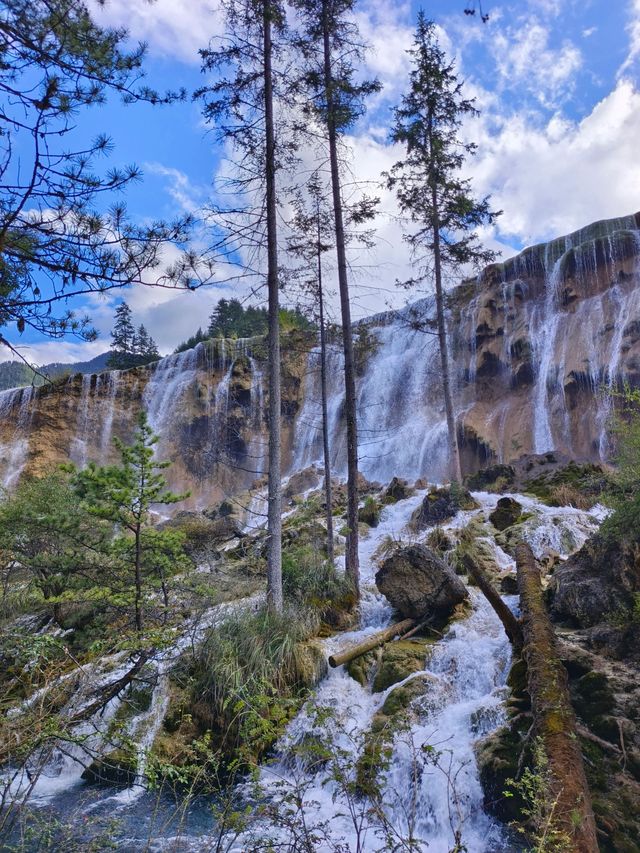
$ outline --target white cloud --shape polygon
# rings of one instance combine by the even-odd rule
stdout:
[[[591,221],[633,212],[640,207],[640,164],[637,159],[637,140],[640,136],[640,94],[629,81],[622,81],[580,122],[575,124],[556,116],[544,127],[531,123],[521,113],[505,119],[499,132],[494,134],[486,125],[479,128],[480,153],[471,167],[478,192],[493,192],[495,205],[505,210],[500,222],[501,233],[511,235],[526,244],[566,233]]]
[[[579,49],[569,40],[565,40],[559,48],[550,47],[550,30],[535,19],[528,19],[519,23],[518,27],[496,32],[494,37],[497,69],[503,86],[514,87],[527,90],[531,94],[545,107],[551,107],[566,100],[573,90],[573,79],[583,64],[583,57]]]
[[[177,58],[189,63],[199,64],[198,50],[207,46],[212,37],[220,34],[221,16],[218,0],[156,0],[152,2],[145,0],[109,0],[103,6],[94,1],[91,5],[92,13],[98,23],[115,27],[125,27],[133,39],[148,43],[150,52],[157,55]]]
[[[629,22],[627,27],[627,31],[629,35],[629,51],[624,63],[619,70],[618,75],[623,76],[627,74],[633,67],[640,56],[640,0],[631,0],[629,7]]]
[[[58,340],[27,344],[23,344],[19,341],[13,344],[29,364],[42,365],[56,362],[67,363],[88,360],[106,351],[108,347],[104,341],[86,342],[67,340]],[[0,362],[17,360],[16,355],[6,347],[0,346]]]

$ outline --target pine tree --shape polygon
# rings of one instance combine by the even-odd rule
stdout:
[[[175,531],[158,531],[150,526],[150,513],[152,506],[170,505],[188,498],[188,494],[175,494],[166,489],[166,480],[162,473],[171,463],[154,461],[154,447],[158,440],[148,422],[146,414],[143,410],[139,416],[133,443],[129,446],[118,439],[113,440],[122,457],[120,465],[99,467],[92,463],[77,475],[78,490],[88,511],[98,518],[109,521],[123,531],[113,540],[113,551],[118,556],[130,578],[134,591],[134,618],[136,631],[141,632],[144,626],[144,602],[146,586],[154,582],[159,584],[163,595],[165,618],[168,606],[167,578],[170,573],[187,566],[182,550],[180,537],[175,535]]]
[[[395,189],[401,210],[416,227],[405,236],[419,273],[407,284],[415,284],[432,278],[435,287],[438,336],[442,371],[442,383],[448,434],[452,480],[461,481],[461,469],[451,383],[445,314],[443,276],[444,271],[457,272],[466,264],[478,266],[495,260],[495,253],[482,247],[477,238],[477,228],[492,223],[500,213],[491,211],[488,197],[478,201],[472,195],[470,181],[461,177],[460,171],[467,157],[475,152],[477,145],[461,140],[460,129],[463,118],[478,114],[473,101],[464,97],[462,84],[456,76],[453,63],[448,61],[438,43],[435,25],[420,11],[413,47],[409,52],[413,62],[409,90],[395,111],[391,142],[405,144],[406,157],[394,165],[388,175],[388,186]]]
[[[141,227],[130,220],[120,197],[112,203],[114,193],[120,193],[141,174],[136,167],[101,170],[100,162],[112,146],[104,133],[89,143],[81,118],[85,109],[105,102],[108,95],[120,95],[125,102],[169,103],[183,92],[160,94],[141,84],[144,47],[126,51],[127,32],[97,26],[84,0],[4,0],[0,25],[0,135],[3,140],[0,152],[0,306],[0,326],[14,324],[19,334],[27,327],[54,338],[70,333],[92,340],[96,335],[88,317],[79,317],[65,307],[69,297],[150,281],[150,271],[160,267],[160,254],[168,241],[179,245],[185,241],[192,218],[184,217],[170,223],[158,221]],[[185,251],[171,270],[158,272],[156,284],[192,287],[198,275],[195,255]],[[16,350],[6,338],[0,336],[0,343]]]
[[[323,202],[323,192],[317,171],[310,177],[306,188],[310,200],[307,204],[303,193],[299,191],[293,201],[294,215],[290,224],[292,235],[288,242],[288,249],[295,256],[301,258],[306,262],[302,271],[304,288],[310,290],[312,298],[317,308],[320,345],[321,400],[323,449],[323,455],[325,482],[325,516],[327,528],[327,555],[330,563],[334,563],[334,539],[332,509],[331,463],[328,420],[325,312],[323,282],[323,254],[329,251],[332,247],[330,240],[333,235],[331,214]]]
[[[135,364],[136,349],[138,345],[130,307],[123,301],[116,309],[114,317],[114,326],[111,332],[112,343],[108,362],[108,366],[114,369],[125,369]]]
[[[212,218],[217,218],[221,234],[212,251],[237,265],[238,254],[245,250],[250,260],[238,274],[247,277],[266,266],[266,286],[268,297],[268,327],[269,443],[267,545],[267,602],[270,609],[281,612],[283,605],[282,580],[281,397],[277,199],[276,176],[287,156],[288,134],[279,116],[277,148],[275,109],[276,101],[285,108],[281,86],[289,86],[283,64],[282,36],[286,28],[286,14],[279,0],[226,0],[223,4],[226,27],[221,48],[202,51],[203,70],[213,73],[215,82],[196,93],[205,100],[204,116],[214,124],[221,140],[236,152],[232,178],[227,181],[227,194],[234,190],[240,203],[230,210],[215,210]]]
[[[305,58],[306,68],[304,87],[310,113],[326,134],[330,167],[338,279],[342,320],[345,384],[345,415],[347,434],[347,526],[348,530],[345,566],[355,588],[359,593],[358,518],[358,445],[354,354],[346,247],[344,205],[342,195],[342,182],[338,149],[340,141],[362,113],[366,96],[380,89],[377,81],[356,82],[358,67],[363,60],[362,40],[354,20],[354,0],[294,0],[293,4],[298,11],[302,31],[298,47]]]

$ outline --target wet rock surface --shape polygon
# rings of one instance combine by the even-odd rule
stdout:
[[[428,619],[443,623],[450,617],[457,605],[466,600],[468,593],[465,586],[452,570],[434,551],[423,545],[412,545],[398,550],[384,561],[375,578],[377,587],[403,618],[411,618],[421,621]]]
[[[551,610],[556,619],[568,621],[580,628],[595,626],[608,619],[628,617],[633,613],[637,596],[640,592],[640,549],[636,546],[624,546],[597,535],[554,573],[551,589]]]
[[[478,506],[469,492],[460,488],[444,487],[430,490],[419,507],[414,512],[411,519],[410,525],[414,530],[419,531],[443,522],[453,517],[461,510],[471,510]]]
[[[510,497],[503,497],[498,500],[496,510],[490,514],[489,518],[491,522],[497,530],[502,531],[516,523],[519,520],[522,513],[522,505],[516,500]]]

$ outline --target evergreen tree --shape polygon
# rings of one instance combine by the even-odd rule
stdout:
[[[133,354],[136,364],[143,365],[147,364],[158,359],[160,356],[156,343],[147,331],[145,326],[141,324],[134,336],[133,349]]]
[[[123,301],[116,309],[114,317],[114,325],[111,335],[112,340],[108,366],[114,369],[125,369],[135,364],[136,349],[138,345],[130,307]]]
[[[4,177],[0,189],[0,326],[14,324],[19,334],[27,327],[57,338],[69,332],[90,340],[97,336],[88,318],[78,317],[64,307],[69,297],[149,281],[149,270],[160,268],[160,252],[167,242],[183,243],[192,220],[188,216],[172,223],[156,222],[142,227],[131,222],[121,201],[109,202],[141,174],[135,166],[101,172],[98,161],[111,149],[108,137],[101,134],[91,143],[78,126],[83,109],[105,102],[109,94],[120,95],[125,102],[167,103],[183,93],[160,94],[141,84],[144,47],[125,51],[127,32],[102,28],[95,23],[84,0],[4,0],[0,25],[0,138],[0,173]],[[192,286],[198,265],[192,253],[185,252],[171,270],[158,273],[157,284]],[[0,336],[0,343],[14,349],[13,345]]]
[[[357,592],[359,588],[358,523],[358,449],[354,349],[346,251],[345,218],[338,144],[363,112],[366,96],[380,89],[378,81],[357,82],[357,73],[363,60],[362,42],[354,17],[355,0],[294,0],[301,24],[301,36],[298,46],[305,59],[304,92],[308,102],[308,112],[319,124],[326,136],[329,156],[337,265],[342,322],[345,383],[345,415],[347,434],[347,490],[348,494],[347,519],[348,530],[345,566]]]
[[[276,147],[276,105],[286,111],[284,89],[290,86],[285,67],[283,36],[286,29],[286,14],[280,0],[224,0],[225,30],[221,45],[202,52],[204,71],[213,75],[214,82],[196,93],[205,100],[204,117],[214,124],[221,141],[234,150],[236,156],[226,188],[227,195],[235,192],[238,203],[231,210],[213,210],[213,218],[217,219],[220,231],[212,251],[235,264],[244,251],[248,259],[237,275],[265,280],[262,271],[266,267],[266,285],[268,297],[268,330],[269,440],[267,546],[267,602],[270,610],[281,611],[283,605],[282,574],[281,403],[277,194],[276,179],[278,171],[283,168],[291,141],[284,123],[278,114],[278,143]]]
[[[89,513],[98,518],[115,524],[120,532],[113,541],[112,550],[119,560],[134,591],[133,600],[135,627],[139,633],[144,627],[144,600],[148,586],[159,585],[163,597],[165,618],[168,606],[167,576],[188,566],[182,550],[181,535],[171,530],[158,531],[150,526],[151,507],[174,504],[187,498],[188,494],[175,494],[166,489],[166,480],[162,473],[171,463],[154,461],[154,447],[159,438],[154,435],[144,411],[139,414],[136,433],[132,445],[128,446],[118,439],[114,441],[121,455],[121,465],[99,467],[92,463],[77,475],[78,490]]]
[[[416,227],[405,235],[419,274],[407,284],[414,284],[433,278],[436,296],[437,325],[442,372],[443,393],[447,423],[452,480],[460,481],[462,476],[452,393],[445,318],[443,276],[445,268],[457,273],[464,264],[479,266],[495,260],[495,253],[482,247],[477,238],[477,227],[492,223],[499,214],[491,211],[488,198],[478,200],[473,197],[469,180],[461,177],[460,172],[467,156],[475,153],[476,145],[461,140],[460,129],[463,118],[478,114],[473,101],[464,97],[462,84],[456,76],[453,63],[448,61],[438,43],[435,25],[420,11],[413,47],[409,52],[413,62],[409,90],[395,110],[391,141],[406,146],[405,158],[394,165],[388,176],[388,185],[396,190],[400,209]]]
[[[113,526],[92,516],[80,504],[68,472],[56,471],[39,478],[21,478],[14,493],[3,495],[0,504],[0,563],[3,584],[18,567],[26,575],[29,588],[35,588],[59,625],[64,628],[64,607],[85,602],[108,601],[112,598],[108,583],[114,562],[110,552]]]

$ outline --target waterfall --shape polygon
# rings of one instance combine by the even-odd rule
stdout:
[[[2,486],[7,489],[14,487],[18,481],[27,461],[29,446],[30,433],[34,412],[33,404],[34,390],[31,385],[24,388],[14,389],[0,393],[0,420],[11,417],[17,409],[17,415],[15,428],[9,442],[5,444],[0,444],[0,462],[4,459],[5,463],[4,473],[2,477]]]
[[[72,462],[80,468],[84,467],[88,460],[88,446],[90,438],[90,417],[89,410],[92,378],[91,374],[83,374],[81,382],[81,391],[76,423],[75,433],[72,439],[69,455]]]
[[[535,320],[532,324],[532,340],[535,359],[537,366],[537,374],[534,389],[534,452],[543,453],[553,450],[555,446],[552,433],[549,405],[549,385],[551,368],[555,352],[556,339],[560,317],[557,308],[557,302],[562,256],[555,261],[550,271],[545,277],[545,297],[543,303],[534,314]]]
[[[426,299],[402,312],[380,315],[367,323],[369,348],[361,356],[364,365],[356,385],[358,419],[359,469],[370,480],[385,482],[395,475],[412,478],[427,475],[437,480],[445,475],[447,467],[446,424],[441,396],[441,367],[436,335],[415,328],[417,315],[425,320],[433,315],[433,299]],[[322,430],[319,364],[319,349],[314,347],[309,357],[303,405],[297,420],[293,471],[322,461]],[[332,345],[327,351],[328,399],[328,420],[333,470],[342,475],[346,474],[346,442],[344,418],[343,363],[342,352]]]

